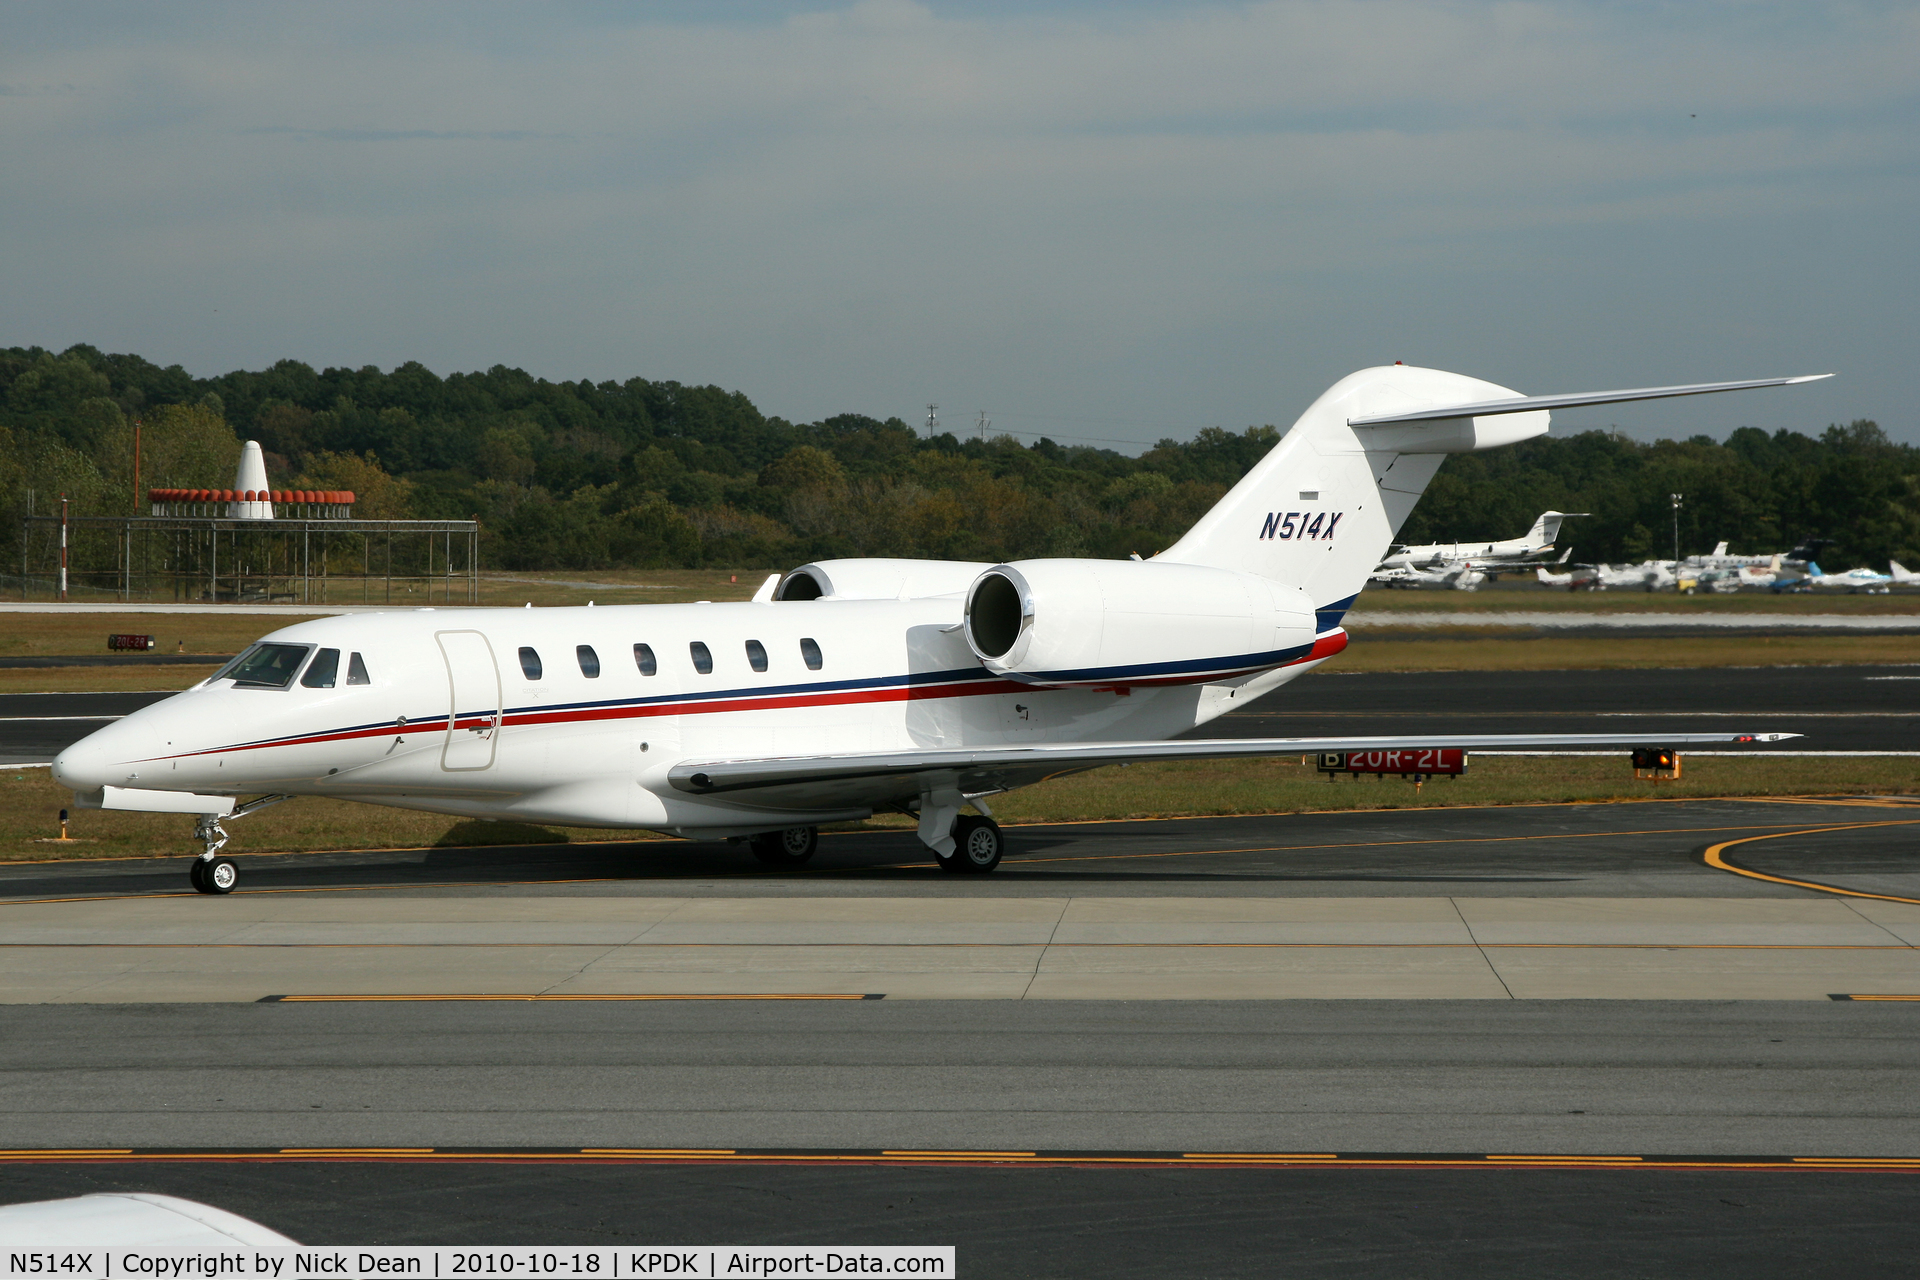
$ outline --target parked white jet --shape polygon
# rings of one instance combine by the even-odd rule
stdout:
[[[661,831],[694,838],[752,837],[755,853],[773,865],[803,862],[814,851],[817,825],[891,809],[918,813],[920,840],[952,871],[991,871],[1005,848],[985,798],[1054,775],[1117,762],[1262,756],[1351,749],[1646,744],[1632,733],[1168,741],[1309,671],[1346,647],[1342,616],[1446,455],[1521,441],[1547,431],[1549,409],[1807,382],[1803,377],[1535,398],[1458,374],[1396,365],[1353,373],[1323,394],[1260,462],[1172,548],[1148,561],[1045,559],[1003,564],[844,559],[795,568],[744,603],[504,610],[423,610],[311,620],[271,633],[195,688],[132,714],[61,751],[52,772],[82,806],[199,815],[195,887],[224,894],[238,878],[219,821],[289,796],[327,796],[455,815]],[[1658,734],[1670,747],[1791,735]]]
[[[1481,567],[1532,559],[1552,550],[1563,520],[1589,514],[1548,511],[1540,515],[1524,536],[1518,538],[1480,543],[1430,544],[1400,547],[1382,560],[1378,567],[1381,571],[1402,568],[1439,569],[1470,561]]]

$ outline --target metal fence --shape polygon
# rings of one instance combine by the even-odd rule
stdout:
[[[479,523],[471,520],[235,519],[180,516],[27,516],[21,523],[21,580],[27,598],[59,598],[63,580],[69,595],[112,596],[129,601],[273,602],[303,604],[478,602]]]

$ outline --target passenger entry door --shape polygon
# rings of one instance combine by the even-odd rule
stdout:
[[[490,643],[481,632],[468,630],[436,632],[436,638],[446,663],[449,689],[449,722],[442,754],[442,768],[446,771],[476,771],[490,768],[495,760],[502,710],[502,684]]]

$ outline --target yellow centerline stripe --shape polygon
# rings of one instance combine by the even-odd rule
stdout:
[[[1823,883],[1777,876],[1744,868],[1726,861],[1723,851],[1737,846],[1758,841],[1847,830],[1871,829],[1899,825],[1916,825],[1920,820],[1906,819],[1832,826],[1747,837],[1718,843],[1705,850],[1703,859],[1707,865],[1744,877],[1766,882],[1844,896],[1909,904],[1920,905],[1920,898],[1866,892]]]

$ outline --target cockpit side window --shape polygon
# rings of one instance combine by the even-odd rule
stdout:
[[[347,682],[348,686],[359,685],[370,685],[370,680],[367,669],[359,652],[355,651],[351,653],[349,662]]]
[[[330,648],[323,648],[316,655],[301,678],[301,686],[309,688],[334,688],[336,681],[341,650]]]
[[[245,654],[227,673],[236,688],[287,688],[313,646],[291,644],[261,643]]]

